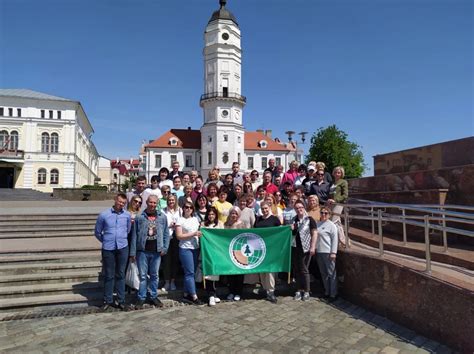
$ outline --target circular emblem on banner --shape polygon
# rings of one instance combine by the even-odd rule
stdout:
[[[232,261],[239,268],[248,270],[253,269],[260,265],[264,260],[266,253],[266,246],[264,240],[259,235],[252,233],[243,233],[234,237],[230,243],[229,248],[229,254]]]

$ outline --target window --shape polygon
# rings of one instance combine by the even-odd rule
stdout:
[[[169,143],[171,144],[169,145],[176,146],[177,144],[177,140],[174,138],[170,138]]]
[[[208,142],[212,142],[212,136],[208,136]]]
[[[41,152],[45,152],[48,153],[49,151],[49,144],[50,138],[48,133],[42,133],[41,140]]]
[[[52,169],[50,172],[50,184],[58,184],[59,182],[59,171],[56,169]]]
[[[192,156],[193,155],[186,155],[185,158],[185,167],[194,167],[193,165]]]
[[[208,152],[208,165],[212,165],[212,152]]]
[[[160,155],[155,155],[155,168],[161,168],[162,166],[162,156]]]
[[[9,116],[12,117],[13,115],[13,108],[8,108]]]
[[[261,167],[262,169],[266,169],[267,167],[267,157],[262,157],[261,160]]]
[[[62,112],[61,111],[57,111],[57,118],[60,119],[61,119],[61,116]]]
[[[223,87],[223,97],[228,97],[228,87]]]
[[[12,131],[10,134],[10,149],[12,150],[16,150],[18,149],[18,145],[19,135],[17,131]]]
[[[241,138],[239,135],[237,141],[238,139],[238,143],[241,143]]]
[[[17,110],[17,117],[21,117],[22,115],[22,111],[19,107]]]
[[[9,135],[7,131],[6,130],[2,130],[1,132],[0,130],[0,149],[7,149],[8,147]]]
[[[2,107],[0,107],[0,116],[4,116],[4,108]]]
[[[59,152],[58,151],[59,143],[59,137],[57,133],[53,133],[51,134],[50,145],[50,152],[55,153]]]
[[[53,110],[49,110],[49,119],[53,119]]]
[[[227,164],[229,160],[229,157],[228,152],[224,152],[223,155],[222,160],[224,164]]]
[[[239,152],[237,156],[238,158],[237,157],[237,161],[240,165],[241,161],[241,153]]]
[[[281,157],[276,157],[275,160],[275,165],[277,166],[282,165],[281,161]]]
[[[41,118],[45,118],[45,110],[42,109],[41,112]]]
[[[248,159],[248,169],[254,169],[254,157],[249,156]]]
[[[47,174],[46,169],[42,168],[38,170],[38,184],[46,184],[46,176]]]
[[[259,146],[262,148],[267,148],[267,142],[265,140],[261,140],[259,143]]]
[[[223,135],[223,140],[224,142],[228,142],[228,135],[226,134]]]
[[[170,154],[171,164],[172,164],[177,161],[177,155],[173,154],[171,156]]]

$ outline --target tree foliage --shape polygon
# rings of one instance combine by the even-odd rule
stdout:
[[[360,177],[363,173],[366,167],[361,150],[359,145],[348,140],[348,135],[343,131],[338,129],[334,124],[326,128],[321,128],[311,136],[311,145],[308,154],[306,158],[306,162],[313,161],[320,161],[325,163],[327,170],[331,173],[334,167],[339,166],[344,167],[345,173],[345,178],[353,178]]]

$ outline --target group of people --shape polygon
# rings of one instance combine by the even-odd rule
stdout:
[[[205,179],[195,171],[185,173],[179,170],[179,163],[173,163],[172,169],[161,168],[158,175],[151,177],[149,187],[144,176],[137,177],[134,191],[116,195],[113,207],[102,212],[97,219],[95,235],[102,244],[102,252],[104,283],[104,310],[113,305],[125,310],[125,273],[128,262],[137,262],[140,282],[135,306],[142,307],[147,300],[156,307],[164,306],[158,298],[159,275],[161,269],[165,290],[177,290],[176,278],[181,264],[184,275],[183,300],[193,304],[202,304],[196,292],[196,279],[199,272],[201,228],[246,229],[290,225],[292,232],[292,274],[297,286],[294,300],[308,300],[310,295],[310,261],[315,256],[320,271],[326,297],[331,301],[337,297],[336,258],[339,243],[344,243],[340,216],[348,196],[348,184],[344,177],[344,167],[336,167],[329,175],[323,162],[311,162],[307,165],[293,161],[286,172],[271,159],[260,180],[259,171],[241,172],[239,163],[233,162],[231,173],[221,176],[219,167],[215,166]],[[267,300],[276,304],[274,272],[261,274],[229,275],[220,279],[229,289],[227,300],[240,301],[245,283],[260,283],[265,291]],[[221,301],[216,295],[216,282],[220,280],[218,275],[206,275],[208,303],[211,307]]]

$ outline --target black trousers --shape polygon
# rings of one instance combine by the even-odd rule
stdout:
[[[244,276],[245,275],[242,274],[238,275],[230,275],[228,276],[229,288],[230,293],[232,294],[241,296],[242,295],[243,289]]]
[[[310,292],[310,275],[309,268],[311,261],[312,255],[308,252],[304,253],[301,247],[295,246],[297,247],[292,247],[292,258],[293,268],[295,272],[295,276],[298,290],[302,289],[306,292]]]
[[[177,273],[179,269],[179,257],[178,253],[179,249],[178,248],[179,242],[176,237],[173,237],[170,242],[167,254],[163,258],[161,263],[162,267],[164,280],[169,281],[176,278]]]

